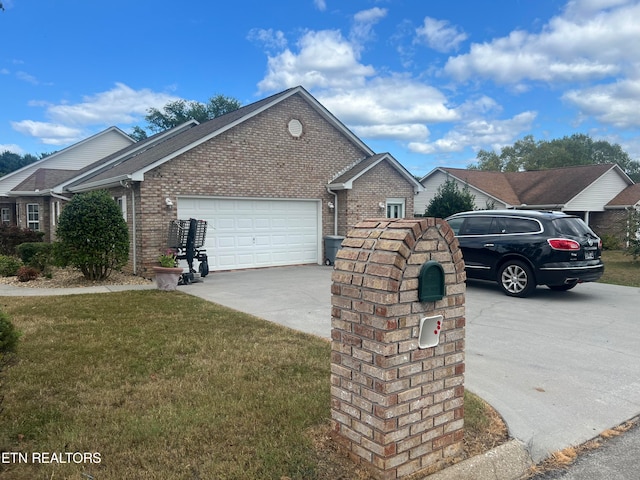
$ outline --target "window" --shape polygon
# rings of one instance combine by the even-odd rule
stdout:
[[[117,203],[122,213],[126,223],[127,219],[127,211],[126,196],[122,196],[120,197],[114,197],[114,199]]]
[[[51,222],[52,226],[55,226],[59,217],[60,213],[60,202],[58,201],[53,201],[51,204]]]
[[[503,219],[504,225],[504,233],[510,234],[519,233],[540,233],[542,230],[540,225],[537,221],[529,219],[519,218],[507,218]]]
[[[405,203],[404,199],[400,199],[396,198],[397,199],[387,199],[386,204],[386,218],[404,218]]]
[[[38,204],[27,204],[27,228],[36,231],[40,231],[39,205]]]
[[[486,216],[479,216],[475,217],[468,217],[461,230],[459,235],[485,235],[502,233],[497,222],[493,220],[494,218]]]
[[[1,217],[0,221],[5,225],[9,225],[10,223],[11,218],[10,213],[10,209],[8,208],[2,208],[1,211]]]

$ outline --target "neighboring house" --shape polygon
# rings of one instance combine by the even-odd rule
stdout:
[[[120,204],[129,227],[131,244],[129,269],[136,274],[150,276],[158,256],[167,246],[169,224],[172,220],[194,218],[208,221],[206,247],[211,271],[324,262],[323,238],[328,235],[344,235],[352,225],[366,217],[403,217],[414,213],[414,195],[422,188],[415,178],[389,154],[376,154],[303,88],[295,87],[201,124],[192,121],[122,149],[105,157],[98,157],[80,173],[57,183],[53,190],[57,194],[67,196],[98,189],[107,189]]]
[[[425,190],[417,195],[415,203],[415,214],[424,214],[427,206],[436,193],[439,186],[449,179],[455,180],[461,189],[467,184],[471,193],[475,197],[475,208],[480,209],[523,209],[556,210],[579,215],[600,234],[610,233],[607,226],[615,222],[615,210],[632,205],[637,205],[640,200],[640,190],[618,165],[611,164],[579,166],[535,171],[511,172],[496,172],[438,167],[420,180]]]
[[[593,214],[591,220],[591,225],[596,231],[605,232],[614,237],[619,241],[621,246],[628,247],[630,237],[640,239],[640,229],[632,231],[638,225],[633,223],[632,214],[640,213],[640,184],[633,184],[626,188],[605,205],[604,212],[598,212]]]
[[[135,143],[130,137],[116,127],[111,127],[99,133],[0,178],[0,221],[6,225],[13,225],[45,232],[45,241],[52,241],[52,232],[55,232],[55,223],[63,205],[70,198],[61,191],[55,192],[53,188],[59,183],[77,174],[84,168],[99,159]]]

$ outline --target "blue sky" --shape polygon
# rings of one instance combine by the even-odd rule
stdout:
[[[179,98],[204,102],[218,93],[247,104],[296,85],[302,85],[376,152],[389,152],[415,175],[424,175],[437,166],[466,167],[481,149],[497,151],[529,134],[542,141],[582,132],[620,145],[635,159],[640,161],[640,26],[640,0],[429,0],[255,0],[217,1],[113,0],[108,2],[80,0],[3,0],[5,11],[0,11],[0,149],[33,154],[58,150],[114,124],[129,133],[134,125],[143,125],[146,110]]]

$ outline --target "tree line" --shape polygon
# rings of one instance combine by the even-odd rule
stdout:
[[[640,162],[631,159],[619,144],[612,144],[604,140],[595,140],[585,134],[574,134],[557,139],[536,141],[532,135],[528,135],[517,141],[511,146],[503,147],[499,154],[494,151],[480,150],[477,155],[477,162],[468,166],[469,169],[509,172],[539,170],[572,166],[599,164],[617,164],[631,178],[636,182],[640,181]]]

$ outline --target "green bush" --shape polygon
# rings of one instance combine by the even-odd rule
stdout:
[[[468,184],[465,184],[461,190],[456,181],[448,178],[444,183],[439,186],[435,195],[431,200],[425,212],[425,216],[429,217],[444,218],[459,212],[475,210],[475,197],[470,191]]]
[[[18,270],[22,266],[22,262],[17,258],[12,256],[4,255],[0,255],[0,276],[7,277],[11,276],[15,276]]]
[[[604,250],[619,250],[621,247],[621,243],[619,239],[615,235],[607,234],[602,234],[601,238]]]
[[[58,259],[63,263],[79,268],[87,279],[96,280],[107,278],[112,270],[121,268],[127,263],[129,251],[129,239],[127,225],[117,204],[105,190],[76,195],[66,206],[59,217],[57,232],[59,244],[56,248]]]
[[[29,242],[18,245],[17,252],[24,264],[35,268],[43,272],[51,265],[52,259],[52,244],[40,242]]]
[[[16,255],[16,249],[18,245],[27,242],[41,242],[45,233],[43,232],[34,231],[29,229],[24,229],[14,226],[0,225],[0,254],[5,255]]]

